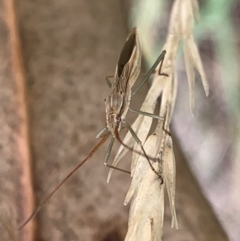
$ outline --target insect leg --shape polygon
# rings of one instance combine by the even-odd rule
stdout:
[[[104,165],[110,168],[115,169],[119,171],[121,171],[125,173],[131,174],[130,172],[123,169],[118,168],[109,164],[108,163],[109,159],[112,149],[115,139],[116,138],[112,137],[109,144],[106,155],[104,161]]]
[[[164,131],[170,136],[171,136],[171,133],[167,130],[165,125],[166,119],[166,118],[150,113],[136,110],[134,110],[130,108],[129,109],[130,111],[135,113],[143,115],[156,119],[164,121],[163,128]]]
[[[145,151],[141,141],[138,137],[137,135],[128,123],[126,123],[126,125],[128,129],[131,133],[133,137],[137,143],[140,147],[149,164],[149,165],[154,173],[159,177],[162,183],[163,183],[163,179],[161,175],[157,172],[150,161],[150,158],[149,160],[148,156]]]
[[[115,77],[113,76],[106,76],[105,79],[107,83],[107,84],[109,87],[110,89],[112,86],[112,81],[109,79]]]
[[[155,119],[164,120],[164,118],[160,116],[150,113],[136,110],[134,110],[130,108],[129,109],[130,111],[135,113],[150,117]]]
[[[148,72],[147,74],[140,84],[137,88],[132,94],[132,96],[135,95],[138,90],[143,86],[150,76],[155,70],[158,64],[161,62],[161,64],[159,70],[161,69],[162,65],[166,52],[164,49],[156,61]],[[160,75],[165,75],[168,76],[168,75],[162,73],[162,74],[160,72]]]
[[[113,145],[115,140],[116,139],[112,136],[108,147],[107,150],[106,155],[104,161],[104,165],[108,166],[108,162],[110,154],[112,150]]]
[[[109,133],[109,131],[107,127],[106,127],[100,131],[97,135],[96,138],[100,138],[104,136],[108,133]]]
[[[106,76],[105,78],[106,82],[110,89],[112,86],[112,79],[115,77],[113,76]],[[148,74],[146,73],[140,73],[140,76],[144,76]],[[154,71],[150,74],[154,74],[155,73],[155,69]],[[165,74],[161,73],[163,74],[159,74],[162,75],[167,75]]]

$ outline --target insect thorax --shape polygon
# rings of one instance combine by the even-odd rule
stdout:
[[[106,120],[107,128],[112,132],[117,126],[117,129],[121,128],[121,124],[122,118],[126,119],[122,116],[122,114],[124,110],[124,98],[125,96],[123,92],[117,92],[119,93],[114,93],[108,96],[105,101],[106,111]]]

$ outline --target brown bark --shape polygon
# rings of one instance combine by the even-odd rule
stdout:
[[[63,179],[65,175],[85,157],[96,144],[95,136],[105,125],[104,99],[109,91],[104,79],[106,75],[111,75],[114,71],[116,60],[128,32],[124,26],[125,17],[122,11],[122,2],[109,0],[100,1],[74,0],[70,1],[42,0],[22,0],[16,2],[19,29],[21,34],[22,50],[27,82],[29,125],[30,129],[31,151],[33,162],[32,174],[37,203]],[[1,187],[0,220],[1,240],[20,240],[29,241],[33,240],[34,227],[29,224],[20,233],[16,232],[17,227],[25,218],[27,212],[32,209],[31,180],[28,171],[30,167],[26,108],[23,71],[21,65],[19,48],[12,39],[17,30],[10,24],[14,16],[6,8],[10,0],[5,0],[1,7],[0,41],[2,48],[0,57],[1,65],[0,95],[1,99],[1,154],[2,166],[0,170]],[[123,240],[127,227],[128,207],[123,207],[123,201],[131,180],[126,174],[115,172],[110,184],[105,183],[108,169],[102,164],[106,148],[106,144],[102,149],[71,178],[55,195],[37,216],[37,240]],[[165,236],[165,240],[227,240],[225,235],[196,183],[190,173],[181,155],[177,153],[175,158],[179,161],[177,179],[177,198],[176,203],[180,229],[176,231],[170,229],[170,216],[167,210]],[[131,158],[126,158],[121,167],[127,169]],[[133,100],[138,107],[141,103],[140,96]],[[23,236],[25,232],[30,232],[30,236]],[[24,183],[22,177],[28,179]],[[117,153],[115,147],[113,153]]]
[[[17,216],[25,218],[30,215],[33,209],[33,195],[31,175],[31,164],[29,148],[28,118],[25,85],[25,78],[20,44],[14,9],[14,0],[2,1],[1,12],[1,38],[0,38],[2,50],[0,58],[1,64],[1,114],[1,131],[2,147],[1,158],[2,162],[1,175],[1,222],[0,226],[1,240],[17,240],[19,235],[17,231]],[[34,230],[34,222],[32,221],[20,234],[21,240],[33,240]]]

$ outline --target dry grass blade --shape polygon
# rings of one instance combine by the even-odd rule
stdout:
[[[168,195],[171,213],[172,217],[172,221],[171,225],[172,229],[173,227],[178,228],[178,224],[176,215],[175,204],[175,200],[176,180],[176,166],[175,159],[173,151],[172,138],[169,136],[168,135],[166,142],[165,150],[164,155],[163,168],[163,172],[164,180],[166,187]]]
[[[199,73],[200,74],[203,85],[205,92],[206,96],[210,95],[209,94],[209,85],[204,71],[202,63],[198,49],[196,44],[193,39],[194,38],[189,38],[187,44],[187,45],[189,48],[191,59],[192,60],[195,67]]]
[[[125,241],[144,240],[162,240],[162,236],[164,205],[164,186],[166,186],[169,200],[172,219],[172,227],[178,228],[175,206],[176,172],[176,167],[172,139],[169,131],[169,127],[171,120],[176,100],[178,82],[176,67],[176,57],[180,42],[183,41],[184,47],[184,53],[187,75],[189,86],[189,99],[191,111],[193,114],[195,102],[195,76],[194,67],[200,74],[206,95],[209,93],[209,86],[203,68],[199,53],[193,36],[194,18],[198,20],[198,5],[196,0],[175,0],[173,4],[169,27],[166,42],[163,48],[166,52],[165,58],[161,67],[160,63],[156,68],[153,83],[143,104],[141,110],[149,113],[153,112],[158,97],[161,93],[161,102],[159,114],[164,120],[159,120],[155,132],[146,140],[152,122],[149,117],[139,116],[132,126],[141,141],[144,145],[145,150],[152,155],[157,154],[157,159],[152,164],[157,172],[162,175],[164,182],[161,186],[161,179],[151,169],[144,157],[133,152],[131,172],[133,179],[124,203],[126,206],[131,199],[131,206],[129,218],[129,226],[127,235]],[[113,164],[116,165],[127,151],[121,146]],[[132,138],[128,132],[123,142],[133,145]],[[139,147],[135,142],[134,149],[139,151]]]
[[[185,61],[189,86],[189,94],[190,108],[193,114],[194,109],[195,95],[195,79],[194,66],[199,73],[201,77],[205,93],[208,97],[209,91],[209,86],[202,64],[199,52],[196,44],[194,41],[194,35],[193,37],[194,29],[194,17],[198,19],[198,4],[196,0],[182,0],[179,10],[180,15],[180,23],[181,35],[183,40],[184,48]]]
[[[170,112],[170,121],[172,118],[173,112],[176,101],[177,94],[178,82],[178,78],[176,69],[175,69],[172,80],[172,104]]]
[[[194,115],[195,99],[195,74],[194,69],[191,63],[192,61],[189,50],[189,49],[185,42],[183,46],[184,48],[184,53],[186,69],[188,82],[189,88],[189,100],[191,113]]]
[[[126,206],[132,198],[129,217],[128,232],[126,236],[125,241],[138,241],[153,240],[152,237],[156,236],[161,237],[162,233],[162,229],[161,229],[163,222],[164,204],[163,200],[164,194],[164,185],[161,185],[161,181],[151,169],[144,157],[141,156],[138,161],[136,165],[135,172],[133,179],[124,203]],[[151,135],[146,142],[144,146],[147,153],[152,155],[153,153],[157,154],[157,143],[158,139],[156,135]],[[159,164],[159,162],[152,162],[152,164],[156,170],[160,172],[162,168]]]

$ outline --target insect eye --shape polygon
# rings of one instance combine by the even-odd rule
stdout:
[[[118,122],[122,121],[121,120],[121,117],[120,116],[116,116],[117,123]]]

